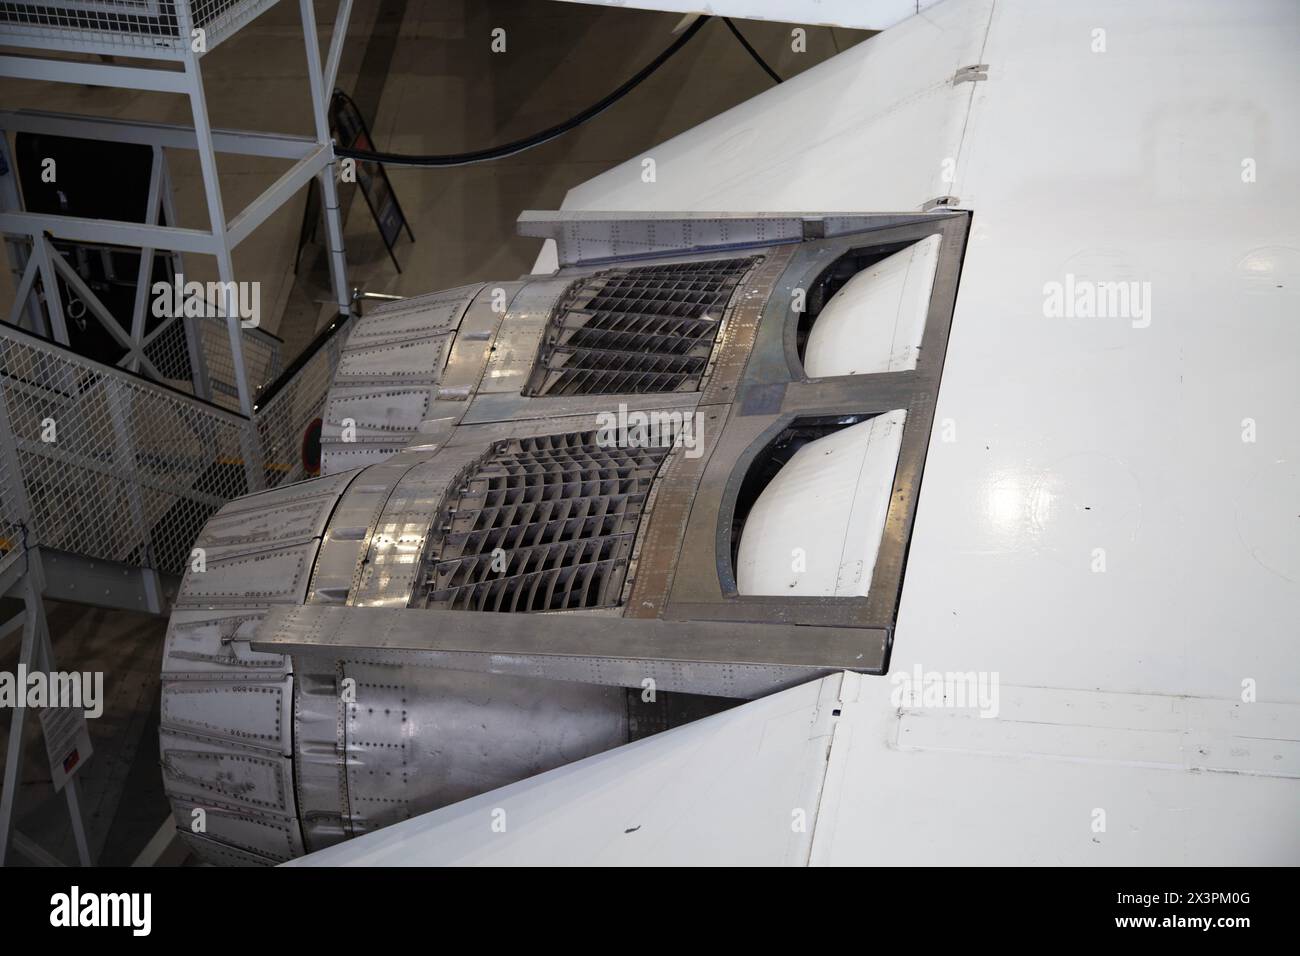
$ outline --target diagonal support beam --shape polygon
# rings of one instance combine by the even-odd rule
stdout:
[[[152,247],[141,248],[136,288],[136,294],[132,309],[131,350],[127,355],[128,367],[133,371],[139,371],[141,363],[147,360],[143,352],[145,329],[147,325],[150,281],[153,273],[155,251]],[[162,147],[155,145],[152,149],[152,160],[146,207],[146,224],[158,225],[163,174]]]
[[[63,345],[69,345],[69,336],[54,264],[49,245],[44,233],[32,233],[32,253],[37,262],[41,278],[45,304],[49,317],[52,335],[55,341]],[[3,221],[10,215],[0,215],[0,231],[3,231]]]
[[[318,146],[307,156],[297,162],[233,219],[229,223],[227,234],[232,248],[240,243],[333,160],[332,146],[327,145]]]
[[[130,337],[76,271],[44,237],[36,240],[45,245],[45,252],[57,272],[61,275],[77,296],[111,336],[123,347],[129,350],[133,347]]]
[[[30,255],[20,281],[15,297],[9,318],[9,324],[21,327],[21,319],[28,297],[31,293],[39,267],[36,255]]]
[[[332,29],[331,42],[324,69],[323,80],[323,89],[327,97],[331,95],[336,85],[338,69],[349,23],[352,4],[352,0],[341,0],[336,14],[336,18]]]

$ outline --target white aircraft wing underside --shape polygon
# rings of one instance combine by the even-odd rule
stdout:
[[[331,849],[321,862],[481,862],[1148,863],[1300,862],[1300,426],[1300,111],[1300,7],[1288,1],[1052,4],[1017,0],[949,0],[571,191],[565,209],[911,212],[940,197],[974,213],[904,581],[889,676],[834,680],[842,714],[827,717],[820,681],[400,825]],[[898,697],[903,675],[972,674],[998,693],[978,707],[913,706]],[[807,743],[833,739],[819,786],[807,781]],[[791,817],[820,785],[807,843],[791,837]],[[805,741],[765,750],[766,736],[799,724]],[[507,833],[493,832],[489,810],[507,807]],[[957,72],[979,64],[985,77],[963,81]],[[643,182],[644,158],[655,159],[655,182]]]
[[[749,19],[778,21],[795,24],[820,25],[872,30],[883,30],[933,5],[938,0],[707,0],[630,0],[564,0],[564,2],[581,2],[596,5],[622,6],[687,14],[700,13]]]

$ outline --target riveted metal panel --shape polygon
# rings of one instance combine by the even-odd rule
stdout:
[[[247,863],[237,854],[250,853],[260,862],[281,860],[303,852],[291,771],[293,682],[289,657],[250,650],[249,643],[270,603],[301,603],[318,545],[338,501],[359,474],[349,472],[281,487],[230,503],[211,521],[197,543],[205,551],[206,567],[187,572],[169,628],[164,654],[160,743],[165,787],[182,828],[189,826],[188,811],[196,804],[210,814],[207,837],[194,845],[210,859]],[[210,848],[224,844],[239,845],[229,850],[214,856]]]
[[[300,481],[244,496],[227,503],[221,510],[221,514],[240,512],[283,505],[305,499],[321,498],[325,499],[340,494],[353,477],[346,473],[336,473],[330,475]]]
[[[420,339],[392,342],[361,347],[349,345],[341,357],[335,380],[337,386],[355,385],[373,380],[390,383],[406,381],[427,382],[436,378],[444,364],[446,351],[450,343],[450,331]],[[330,416],[331,421],[338,422],[332,410]]]
[[[182,680],[163,681],[161,718],[163,725],[170,729],[232,739],[248,745],[276,749],[286,756],[292,754],[291,724],[292,677],[287,676],[277,683]]]
[[[163,728],[160,733],[164,787],[169,796],[192,800],[207,806],[245,807],[277,815],[294,817],[296,812],[290,759],[274,751],[245,746],[230,741]]]
[[[316,538],[322,534],[334,498],[321,496],[278,504],[269,502],[261,507],[220,512],[207,522],[198,544],[204,551],[209,561],[216,560]]]
[[[178,820],[178,834],[183,843],[201,859],[209,862],[232,867],[267,867],[276,865],[280,861],[272,857],[247,851],[189,832],[181,827]]]
[[[350,420],[355,431],[356,440],[361,442],[398,440],[411,434],[428,413],[431,397],[430,390],[426,384],[408,388],[337,388],[327,407],[329,424],[342,430],[343,423]]]
[[[544,396],[525,398],[510,392],[478,396],[459,424],[463,426],[510,422],[518,423],[517,428],[531,421],[553,421],[564,417],[583,416],[591,417],[593,410],[614,413],[621,407],[628,411],[666,411],[675,409],[684,413],[698,405],[701,397],[700,392],[672,392],[674,393],[618,394],[595,397]],[[457,428],[457,434],[465,428]]]
[[[298,483],[243,498],[224,507],[207,525],[194,546],[203,553],[203,565],[190,565],[177,596],[177,606],[234,605],[252,607],[288,601],[300,604],[319,540],[340,496],[357,476],[355,471]]]
[[[840,670],[878,669],[887,649],[887,633],[825,626],[814,633],[797,624],[737,625],[729,622],[622,618],[579,612],[520,615],[469,611],[380,608],[286,607],[271,611],[253,646],[292,654],[301,674],[338,661],[409,664],[495,674],[542,677],[640,688],[644,679],[652,676],[660,689],[734,697],[758,696]]]
[[[349,603],[358,606],[407,606],[416,582],[420,560],[431,524],[449,483],[471,458],[469,448],[446,448],[435,455],[427,455],[406,470],[395,484],[373,526],[363,562],[359,567]]]
[[[502,326],[510,315],[519,292],[527,285],[523,281],[486,284],[466,311],[453,343],[435,398],[442,406],[452,401],[466,406],[479,387],[489,359],[496,349],[496,340]]]
[[[335,441],[327,444],[322,436],[322,469],[331,473],[339,471],[359,469],[384,462],[402,450],[405,443],[405,436],[393,435],[387,437],[384,441],[348,442]]]
[[[318,543],[314,539],[297,545],[207,561],[205,572],[187,574],[178,605],[207,605],[218,604],[243,606],[280,603],[302,603]]]
[[[717,212],[677,213],[639,218],[632,214],[615,212],[526,211],[519,216],[518,227],[521,235],[551,238],[556,242],[558,262],[563,266],[635,257],[680,254],[684,251],[704,253],[798,241],[804,236],[805,219],[797,214],[733,214]]]
[[[417,339],[452,330],[457,327],[466,305],[482,289],[482,284],[471,284],[451,289],[422,295],[384,304],[370,311],[362,320],[349,338],[348,347],[363,347],[372,343]]]
[[[308,849],[314,851],[341,841],[351,836],[346,760],[343,742],[344,706],[341,690],[341,665],[323,660],[296,674],[294,705],[294,762],[296,795],[304,840]]]
[[[267,865],[286,861],[302,854],[304,850],[297,819],[243,810],[208,806],[200,802],[176,799],[172,803],[173,817],[182,836],[193,835],[204,841],[195,848],[205,857],[212,846],[247,854],[249,865]],[[202,819],[203,835],[188,833],[196,824],[196,819]],[[195,809],[203,811],[196,818]],[[227,862],[239,862],[237,857]]]
[[[172,612],[165,643],[163,673],[165,678],[260,680],[274,677],[287,671],[287,662],[283,655],[263,653],[251,650],[248,645],[265,613],[263,608],[206,609],[178,608]]]
[[[430,410],[460,322],[482,286],[478,284],[385,305],[357,321],[341,354],[334,381],[327,398],[322,424],[322,469],[328,473],[385,459],[401,447]]]
[[[356,681],[356,702],[345,707],[345,744],[351,834],[367,832],[603,751],[627,742],[626,702],[623,691],[607,687],[431,669],[346,662],[343,674]]]
[[[475,454],[482,453],[492,442],[515,438],[569,432],[591,431],[602,427],[603,403],[584,401],[580,410],[564,414],[549,414],[544,417],[531,417],[496,421],[468,423],[456,428],[446,443],[446,447],[474,446],[477,450]],[[643,408],[663,407],[661,403],[654,401],[658,396],[633,396],[639,401],[644,403]]]
[[[360,471],[338,502],[328,528],[322,539],[305,603],[344,603],[355,590],[376,527],[388,499],[397,483],[410,468],[425,457],[421,455],[401,455],[381,464],[372,465]]]
[[[505,392],[519,394],[528,378],[537,354],[539,341],[557,301],[572,284],[572,279],[548,279],[530,282],[516,295],[496,337],[495,343],[478,391],[479,395]]]

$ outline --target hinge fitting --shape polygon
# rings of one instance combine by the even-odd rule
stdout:
[[[958,69],[954,75],[952,82],[954,86],[963,82],[977,82],[987,80],[988,76],[987,72],[988,68],[988,64],[976,64]]]

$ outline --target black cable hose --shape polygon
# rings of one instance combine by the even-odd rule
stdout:
[[[468,153],[420,156],[378,152],[336,146],[334,152],[336,156],[381,163],[394,166],[421,167],[453,167],[504,158],[541,145],[562,135],[606,110],[651,75],[693,38],[711,17],[702,15],[650,63],[618,88],[596,103],[562,123],[514,142]]]
[[[767,63],[746,39],[730,17],[722,17],[725,23],[735,37],[750,55],[772,79],[776,83],[781,83],[782,79]]]

